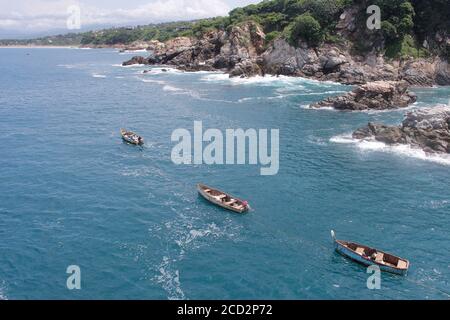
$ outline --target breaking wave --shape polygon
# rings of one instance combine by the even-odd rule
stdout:
[[[303,83],[320,83],[320,82],[313,80],[306,79],[298,77],[278,76],[256,76],[248,78],[230,77],[225,73],[211,73],[202,77],[200,81],[213,82],[228,82],[234,85],[251,85],[255,84],[260,85],[270,85],[270,86],[278,84],[283,85],[289,84],[298,86]]]
[[[427,153],[421,149],[413,147],[409,145],[393,145],[391,146],[381,142],[373,140],[361,140],[352,138],[351,134],[346,134],[340,135],[330,138],[330,142],[344,144],[350,144],[355,145],[358,149],[362,151],[377,152],[384,152],[393,154],[432,162],[440,164],[450,166],[450,155],[440,154],[431,154]]]
[[[125,65],[125,66],[121,64],[114,64],[111,66],[115,67],[126,68],[137,68],[144,67],[147,66],[143,64],[139,64]]]
[[[96,73],[92,74],[92,77],[97,78],[107,78],[107,76],[102,74],[94,74]]]

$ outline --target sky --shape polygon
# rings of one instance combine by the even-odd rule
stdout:
[[[259,2],[262,0],[14,0],[0,0],[0,38],[9,38],[35,35],[70,32],[83,31],[104,26],[125,26],[182,20],[190,20],[225,15],[233,8]],[[79,7],[79,19],[77,19],[77,11]]]

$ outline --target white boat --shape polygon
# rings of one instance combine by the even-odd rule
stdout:
[[[408,260],[398,257],[380,250],[363,245],[357,243],[339,240],[336,239],[335,232],[331,231],[332,236],[336,251],[345,256],[357,262],[366,266],[377,265],[380,269],[382,271],[400,275],[406,275],[410,265]]]
[[[249,210],[249,205],[247,201],[243,201],[224,192],[219,190],[202,184],[198,184],[197,188],[200,195],[204,197],[207,200],[221,207],[241,214]]]

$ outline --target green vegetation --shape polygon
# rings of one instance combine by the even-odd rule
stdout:
[[[389,58],[403,58],[405,59],[409,57],[418,58],[426,58],[430,53],[424,48],[418,45],[416,40],[410,35],[406,35],[402,40],[402,42],[394,42],[388,45],[387,44],[385,55]]]
[[[322,41],[323,37],[322,29],[320,24],[310,13],[306,13],[297,17],[291,24],[288,33],[288,39],[292,45],[296,45],[300,39],[304,39],[308,44],[314,46],[318,44]]]

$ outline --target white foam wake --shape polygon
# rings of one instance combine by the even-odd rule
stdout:
[[[397,155],[402,156],[418,159],[425,161],[429,161],[443,165],[450,165],[450,155],[442,154],[433,154],[427,153],[421,149],[413,147],[409,145],[388,145],[384,143],[378,141],[372,140],[361,140],[352,138],[351,134],[346,134],[340,135],[330,138],[330,142],[344,144],[350,144],[355,145],[358,149],[362,151],[377,152],[385,152]]]
[[[181,287],[179,270],[173,270],[173,263],[177,263],[177,260],[172,261],[168,256],[164,256],[162,261],[158,267],[159,274],[153,279],[162,286],[165,291],[169,294],[168,297],[169,300],[183,300],[186,298],[184,293]]]
[[[93,75],[92,73],[92,77],[97,78],[106,78],[107,76],[102,74],[98,74],[94,73]]]
[[[4,281],[1,281],[0,284],[0,300],[8,300],[8,298],[5,293],[5,288],[6,286]]]

